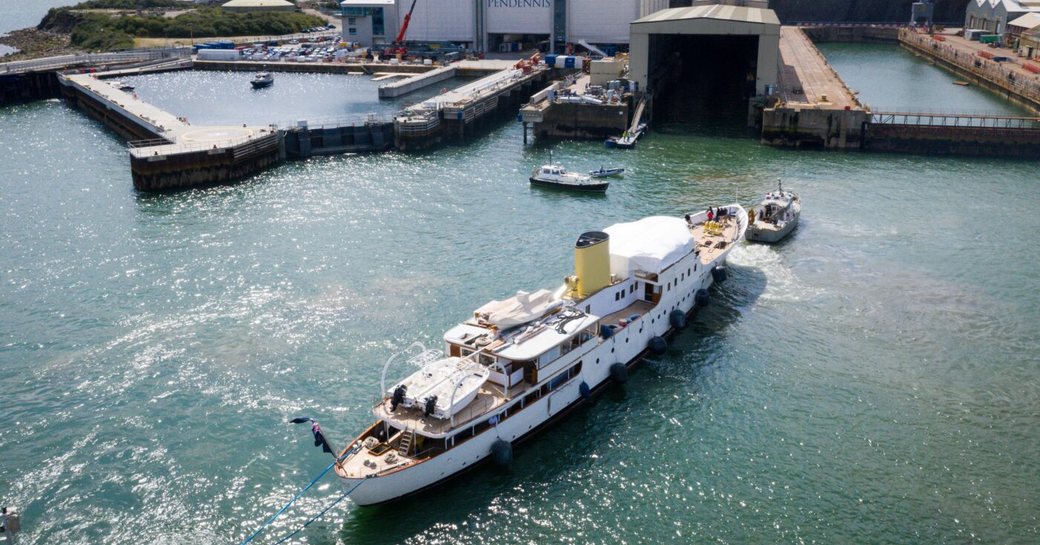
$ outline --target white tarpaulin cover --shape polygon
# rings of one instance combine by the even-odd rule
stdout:
[[[632,271],[642,270],[657,274],[694,250],[694,241],[685,220],[681,218],[660,216],[652,216],[634,222],[614,224],[604,230],[609,236],[609,248],[611,256],[611,273],[626,279]]]
[[[474,312],[476,318],[496,326],[502,330],[528,323],[540,317],[553,308],[559,306],[561,302],[555,299],[553,295],[549,290],[542,289],[532,293],[518,291],[516,296],[500,301],[492,301],[482,306]]]

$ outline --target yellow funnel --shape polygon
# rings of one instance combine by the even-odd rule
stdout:
[[[582,299],[596,292],[610,284],[610,270],[609,237],[605,232],[591,231],[582,234],[578,239],[575,245],[575,270],[577,278],[577,297]]]

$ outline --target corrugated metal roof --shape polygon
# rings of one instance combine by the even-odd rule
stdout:
[[[1013,20],[1008,23],[1009,26],[1014,26],[1027,29],[1032,29],[1040,26],[1040,13],[1027,13],[1027,14]]]
[[[1040,11],[1040,1],[1034,0],[974,0],[974,4],[978,7],[987,6],[992,9],[999,5],[1003,5],[1008,12],[1023,12]]]
[[[759,24],[780,25],[780,21],[773,10],[767,9],[733,6],[729,5],[704,5],[700,6],[667,9],[656,12],[632,22],[633,24],[652,23],[671,21],[699,19],[712,19]]]

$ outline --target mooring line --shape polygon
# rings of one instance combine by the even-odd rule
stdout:
[[[360,485],[365,481],[360,481],[320,512],[305,523],[299,528],[275,542],[274,545],[279,545],[290,539],[305,529],[309,525],[317,520],[351,494]]]
[[[327,467],[302,489],[286,504],[240,544],[241,545],[247,545],[266,528],[269,526],[291,506],[330,471],[337,464],[343,461],[350,455],[357,451],[357,447],[346,452]],[[344,498],[358,486],[356,485],[349,491],[332,505],[334,505]],[[325,513],[331,506],[317,516],[319,517]],[[306,524],[309,524],[318,517],[316,517]]]

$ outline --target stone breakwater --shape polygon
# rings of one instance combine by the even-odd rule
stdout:
[[[80,51],[72,47],[70,41],[70,36],[66,34],[39,30],[34,28],[15,30],[0,36],[0,44],[15,48],[16,52],[0,57],[3,62],[24,60],[42,57],[79,53]]]

